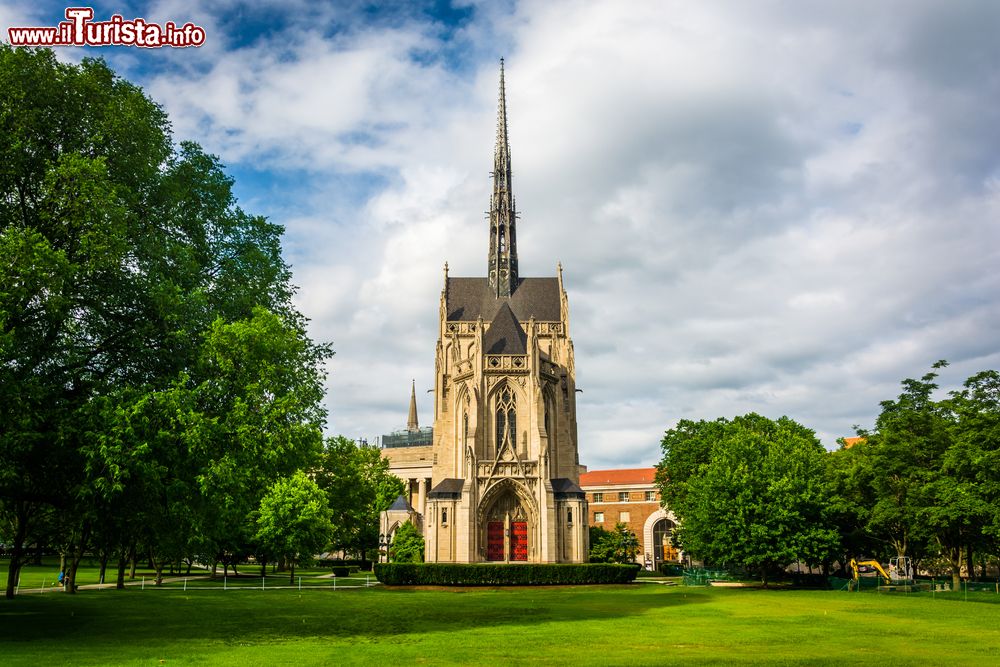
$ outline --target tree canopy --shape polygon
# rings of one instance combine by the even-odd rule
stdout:
[[[255,522],[257,531],[254,538],[261,547],[263,553],[284,559],[293,565],[290,569],[290,583],[294,581],[294,564],[312,561],[312,555],[318,552],[330,542],[330,512],[326,495],[305,473],[299,471],[290,477],[277,480],[268,490],[265,496],[261,499]]]
[[[117,555],[120,583],[125,560],[142,552],[161,564],[196,554],[213,561],[251,549],[250,515],[273,482],[315,464],[321,451],[323,362],[332,352],[305,335],[305,318],[293,307],[289,268],[281,257],[281,227],[240,210],[221,164],[194,143],[174,143],[165,113],[138,88],[115,75],[102,61],[86,59],[79,65],[60,64],[48,50],[15,49],[0,44],[0,313],[0,509],[13,550],[7,590],[11,596],[25,544],[42,538],[59,544],[70,557],[69,580],[84,549],[97,549],[105,560]]]
[[[364,560],[368,551],[378,549],[379,514],[389,508],[395,499],[404,492],[404,483],[389,472],[389,463],[376,448],[360,445],[342,435],[327,441],[316,472],[316,482],[328,494],[333,518],[333,531],[332,544],[334,548],[356,553]]]
[[[388,556],[390,562],[405,563],[424,563],[425,540],[417,528],[411,521],[407,521],[397,529],[393,537]]]
[[[710,421],[681,420],[676,427],[667,431],[662,441],[663,457],[656,474],[664,502],[681,519],[678,537],[684,550],[695,558],[755,570],[763,575],[794,561],[845,568],[851,558],[909,557],[926,571],[949,571],[956,585],[962,576],[984,571],[989,553],[996,565],[1000,535],[1000,373],[990,370],[975,374],[948,396],[936,396],[938,371],[948,365],[941,361],[919,379],[903,379],[901,394],[883,402],[873,429],[857,429],[859,438],[831,452],[824,452],[812,432],[785,417],[775,421],[756,415]]]
[[[615,525],[614,530],[610,531],[598,526],[591,526],[589,530],[590,547],[588,561],[593,562],[616,563],[634,563],[638,552],[639,542],[635,533],[629,530],[627,525],[619,522]]]
[[[675,499],[670,507],[680,519],[678,538],[686,550],[713,563],[739,566],[758,573],[766,585],[769,573],[797,560],[819,563],[834,547],[837,537],[825,521],[824,450],[812,431],[785,417],[774,421],[753,413],[730,420],[682,424],[668,431],[663,440],[664,458],[659,467],[662,497]]]

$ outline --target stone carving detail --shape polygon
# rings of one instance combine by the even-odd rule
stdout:
[[[518,478],[528,479],[537,477],[538,471],[538,463],[530,461],[519,462],[515,460],[507,461],[502,461],[496,462],[484,462],[480,461],[478,464],[478,477],[483,479],[513,477]]]
[[[486,372],[527,373],[527,359],[526,355],[486,355],[485,360]]]

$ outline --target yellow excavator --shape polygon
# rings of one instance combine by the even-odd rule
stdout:
[[[885,585],[888,585],[892,583],[890,576],[877,560],[868,560],[858,561],[853,558],[849,561],[849,566],[852,576],[852,581],[854,588],[858,587],[860,572],[860,567],[867,566],[874,568],[882,578]]]

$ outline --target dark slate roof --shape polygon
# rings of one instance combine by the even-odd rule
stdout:
[[[516,354],[521,355],[526,354],[526,334],[518,322],[508,304],[502,303],[483,338],[483,345],[485,354]]]
[[[447,478],[438,483],[428,494],[428,498],[435,499],[460,499],[464,483],[464,479],[451,478]]]
[[[555,499],[581,498],[585,498],[585,494],[579,485],[568,478],[554,478],[550,480],[554,493]]]
[[[447,304],[449,321],[474,321],[480,316],[486,321],[491,321],[502,303],[508,303],[516,318],[521,321],[526,321],[532,316],[539,321],[560,321],[561,314],[559,286],[557,278],[522,278],[518,280],[518,286],[510,297],[497,298],[490,288],[486,278],[448,278],[447,287],[448,300]]]
[[[397,496],[397,498],[389,509],[388,511],[413,511],[412,506],[408,502],[403,495]]]

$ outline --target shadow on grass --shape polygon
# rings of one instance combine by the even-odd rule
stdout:
[[[652,609],[695,605],[709,601],[712,596],[705,591],[669,589],[656,585],[547,587],[451,589],[380,588],[345,591],[257,591],[243,590],[194,593],[131,590],[82,593],[75,596],[61,595],[20,596],[13,601],[0,601],[0,642],[43,642],[48,650],[58,651],[60,646],[88,647],[98,651],[111,648],[146,648],[175,640],[241,645],[277,642],[299,638],[370,638],[413,633],[452,632],[478,628],[557,622],[599,620],[640,615]]]

